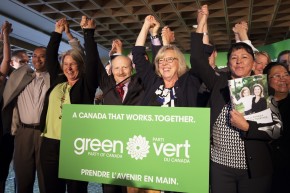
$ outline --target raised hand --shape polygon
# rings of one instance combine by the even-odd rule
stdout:
[[[109,56],[111,56],[116,53],[116,44],[114,39],[112,42],[111,50],[109,52]]]
[[[197,20],[198,26],[196,30],[197,33],[202,33],[203,31],[204,26],[207,22],[208,16],[209,14],[208,7],[207,5],[203,5],[201,8],[201,9],[198,10],[197,15]]]
[[[6,21],[2,24],[1,29],[1,37],[3,41],[3,56],[2,61],[0,67],[0,85],[2,84],[9,70],[11,57],[10,46],[9,35],[12,31],[12,24],[11,24],[7,21]]]
[[[116,49],[116,53],[118,53],[122,54],[122,41],[120,39],[116,39],[114,40]]]
[[[12,24],[7,21],[5,21],[1,28],[1,34],[2,38],[1,36],[2,39],[4,35],[8,34],[8,35],[13,31],[12,26]]]
[[[174,32],[170,30],[171,29],[167,26],[165,26],[164,28],[163,26],[162,33],[162,39],[163,45],[166,45],[164,46],[171,44],[173,42],[174,42],[175,39]]]
[[[145,18],[143,26],[147,28],[149,31],[149,29],[154,27],[153,20],[154,17],[151,15],[147,15],[149,16],[145,16],[147,17]]]
[[[63,31],[64,33],[66,21],[66,18],[61,18],[63,19],[58,20],[55,25],[55,32],[60,33],[60,35]]]
[[[149,30],[151,36],[155,36],[158,35],[158,31],[160,27],[160,23],[156,20],[154,16],[152,16],[151,19],[151,26]]]
[[[117,39],[116,39],[112,41],[112,47],[109,53],[109,57],[110,56],[116,53],[121,54],[122,54],[122,44],[121,40]]]
[[[86,29],[95,29],[96,27],[96,25],[94,20],[87,17],[86,16],[82,16],[82,18],[80,24],[81,28]]]
[[[242,25],[242,29],[243,27],[247,32],[248,30],[248,23],[245,21],[241,21],[240,24]]]
[[[73,37],[70,31],[69,23],[67,20],[64,24],[65,29],[65,33],[69,40],[72,40],[73,38]]]
[[[235,25],[233,29],[234,33],[238,35],[239,36],[239,40],[244,41],[244,40],[248,40],[247,31],[248,31],[248,27],[246,22],[240,22],[236,24]]]

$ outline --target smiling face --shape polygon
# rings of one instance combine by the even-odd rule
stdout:
[[[262,90],[260,86],[255,86],[254,89],[254,95],[257,96],[261,96]]]
[[[46,49],[41,47],[40,48],[36,48],[33,53],[32,59],[32,63],[34,67],[37,72],[44,72],[46,69],[45,65]]]
[[[232,78],[239,78],[243,77],[250,76],[251,72],[252,69],[254,64],[254,60],[251,54],[250,54],[243,48],[239,49],[237,49],[232,51],[229,57],[228,65],[230,69],[232,74]]]
[[[79,78],[80,73],[79,70],[79,66],[75,60],[73,59],[71,55],[65,55],[63,61],[62,68],[65,75],[68,80],[69,84],[71,81],[72,83],[76,82]]]
[[[179,62],[175,52],[173,51],[175,50],[166,50],[163,55],[163,58],[160,58],[159,61],[158,66],[158,70],[163,79],[171,81],[172,80],[177,80],[178,78],[178,76]]]
[[[248,89],[244,89],[242,93],[242,97],[245,97],[250,95],[250,90]]]
[[[254,72],[256,75],[261,74],[263,74],[263,70],[266,66],[268,63],[268,58],[266,56],[259,54],[261,55],[257,55],[255,58]]]
[[[290,89],[290,81],[289,74],[285,68],[286,67],[280,66],[282,65],[279,65],[272,67],[271,70],[270,69],[268,77],[269,81],[269,86],[275,90],[275,95],[278,94],[285,94],[287,95]]]
[[[122,81],[128,77],[131,76],[132,72],[132,65],[131,61],[128,57],[124,56],[118,56],[112,60],[112,68],[111,66],[112,73],[117,84],[118,83]]]

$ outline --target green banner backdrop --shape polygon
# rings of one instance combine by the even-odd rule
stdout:
[[[63,121],[61,137],[59,177],[63,178],[103,183],[163,190],[198,193],[207,193],[209,189],[209,151],[210,149],[209,108],[162,108],[158,107],[83,105],[64,105],[63,114]]]

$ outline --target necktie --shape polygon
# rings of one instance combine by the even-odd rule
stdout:
[[[120,84],[116,86],[116,89],[121,99],[123,99],[124,93],[124,89],[123,91],[124,84]]]

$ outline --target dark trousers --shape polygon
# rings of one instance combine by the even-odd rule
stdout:
[[[267,176],[264,176],[256,178],[249,178],[247,170],[231,168],[212,162],[211,163],[211,193],[269,193],[271,189],[271,183],[272,177],[271,175]]]
[[[103,193],[126,193],[127,191],[127,187],[117,185],[103,184],[102,185]]]
[[[44,137],[43,137],[41,146],[40,155],[41,166],[43,171],[44,176],[44,180],[46,193],[65,193],[67,189],[67,193],[87,193],[87,190],[88,182],[79,181],[62,179],[58,177],[59,164],[60,142],[59,140],[51,139]]]
[[[45,193],[43,175],[40,164],[40,154],[41,136],[41,132],[42,131],[30,128],[20,127],[17,131],[14,142],[14,165],[16,185],[16,193],[33,193],[33,188],[36,175],[37,171],[38,182],[40,193]]]
[[[9,167],[13,156],[14,144],[14,136],[13,136],[8,133],[2,136],[1,134],[0,145],[0,193],[4,193],[5,191],[5,185],[6,181],[9,171]]]
[[[274,171],[273,178],[272,189],[271,193],[290,193],[290,184],[289,186],[290,180],[290,157],[289,150],[286,146],[286,148],[280,148],[283,147],[279,144],[278,146],[279,148],[275,147],[273,150],[273,155]]]

